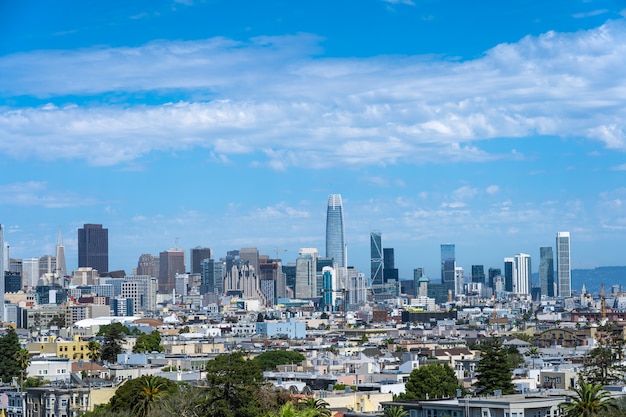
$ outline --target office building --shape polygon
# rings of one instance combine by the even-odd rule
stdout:
[[[499,268],[492,268],[494,267],[488,269],[488,286],[494,290],[495,290],[495,278],[502,275],[501,269]]]
[[[455,267],[454,276],[454,281],[455,289],[454,294],[456,295],[460,295],[465,293],[465,282],[464,269],[461,267],[457,266]]]
[[[511,257],[506,257],[508,258],[504,258],[504,291],[509,292],[513,292],[514,283],[513,285],[515,273],[515,259]]]
[[[65,248],[63,242],[61,228],[59,228],[56,249],[56,271],[59,277],[63,277],[67,276],[67,270],[65,252]]]
[[[223,261],[211,259],[205,259],[201,261],[201,279],[200,294],[215,293],[213,294],[223,295],[224,283],[223,285],[225,263]]]
[[[514,266],[513,293],[520,294],[531,294],[531,257],[527,254],[521,253],[515,255],[514,260],[515,264]]]
[[[479,283],[486,284],[485,280],[484,265],[472,265],[471,270],[471,281],[474,283]]]
[[[201,262],[206,259],[211,259],[213,258],[211,249],[206,247],[198,247],[200,246],[190,249],[190,264],[191,270],[190,268],[192,274],[201,274]]]
[[[385,283],[394,282],[399,282],[399,274],[398,270],[395,266],[395,257],[393,248],[383,248],[383,279]]]
[[[384,254],[382,244],[382,236],[380,231],[373,231],[370,233],[371,273],[370,280],[373,291],[379,290],[385,282],[383,274],[384,264]]]
[[[563,298],[567,298],[571,297],[571,280],[570,257],[570,232],[558,232],[556,239],[556,257],[557,265],[556,263],[557,277],[557,289],[558,291],[557,296]]]
[[[176,274],[185,273],[185,251],[176,248],[164,251],[160,253],[159,257],[160,267],[159,265],[158,290],[160,294],[171,293],[175,289],[176,281]]]
[[[317,281],[317,265],[318,253],[316,248],[300,248],[299,255],[296,260],[296,270],[295,297],[300,299],[315,298],[320,296],[318,292]]]
[[[97,270],[101,275],[105,272],[109,271],[108,229],[103,228],[101,224],[85,224],[83,228],[78,228],[78,267],[91,267]]]
[[[553,247],[540,247],[540,254],[539,277],[542,296],[553,297],[555,296],[554,269],[554,264]]]
[[[457,294],[454,293],[455,289],[455,273],[456,267],[455,248],[455,244],[441,244],[441,280],[443,286],[447,289],[453,291],[453,296]]]
[[[343,268],[347,267],[347,254],[344,227],[344,217],[343,212],[342,199],[340,194],[330,194],[328,200],[326,228],[326,258],[332,258],[337,264],[339,268]]]
[[[420,287],[420,279],[425,276],[423,267],[418,267],[413,270],[413,294],[414,296],[418,296],[421,294],[419,293]],[[426,292],[425,295],[427,294]]]
[[[154,256],[150,254],[142,254],[139,259],[136,274],[140,276],[148,276],[158,278],[159,276],[160,263],[159,256]]]

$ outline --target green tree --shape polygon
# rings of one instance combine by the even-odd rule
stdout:
[[[167,395],[170,388],[168,380],[166,379],[155,376],[146,376],[138,379],[142,380],[137,401],[133,409],[134,415],[138,417],[146,417],[149,413],[150,409],[155,402],[165,395]]]
[[[208,361],[206,366],[207,378],[207,397],[208,401],[205,408],[205,414],[214,417],[256,417],[260,409],[260,403],[257,395],[260,388],[264,383],[262,372],[257,363],[244,357],[243,352],[236,352],[218,355],[215,359]]]
[[[156,329],[149,334],[143,333],[139,335],[134,346],[133,345],[132,353],[149,352],[163,352],[164,350],[163,346],[161,346],[161,334]]]
[[[300,409],[296,407],[290,402],[289,402],[280,407],[278,413],[272,414],[271,413],[272,417],[316,417],[317,415],[314,409]]]
[[[0,381],[7,383],[11,383],[13,378],[20,378],[22,370],[15,359],[16,354],[20,351],[21,347],[18,336],[13,328],[10,327],[6,329],[6,333],[0,338]]]
[[[14,359],[17,363],[19,367],[20,371],[20,385],[22,392],[24,387],[24,383],[26,379],[26,370],[31,362],[31,357],[27,349],[21,347],[14,355]]]
[[[399,400],[418,400],[440,398],[448,398],[456,396],[457,389],[463,389],[456,376],[453,369],[447,364],[429,363],[413,370],[410,375],[408,380],[405,385],[405,393],[399,394],[396,398]]]
[[[115,362],[117,359],[117,355],[122,352],[122,344],[124,341],[126,336],[131,334],[131,331],[125,326],[118,322],[116,322],[101,327],[98,336],[102,336],[104,339],[101,351],[101,359],[110,362]]]
[[[312,417],[331,417],[331,410],[329,409],[329,405],[324,399],[318,398],[309,397],[302,400],[298,402],[298,409],[304,412],[309,411]]]
[[[279,364],[280,365],[300,363],[306,359],[302,353],[295,351],[279,350],[265,351],[253,359],[258,365],[262,371],[275,370]]]
[[[622,365],[624,353],[624,340],[612,334],[609,325],[598,328],[598,345],[585,356],[583,368],[581,371],[581,377],[588,383],[604,385],[619,383],[623,381],[626,374],[626,367]]]
[[[531,357],[532,359],[532,367],[534,370],[535,366],[535,359],[539,357],[540,356],[540,352],[538,347],[534,346],[529,347],[525,353],[525,354]]]
[[[50,383],[50,381],[42,378],[43,377],[27,377],[23,385],[23,387],[28,388],[34,388],[44,386]]]
[[[579,380],[577,385],[574,389],[574,394],[569,394],[565,396],[570,400],[559,405],[562,417],[596,417],[605,416],[617,409],[617,404],[611,397],[610,393],[603,390],[602,386],[598,384],[594,384]]]
[[[150,408],[154,402],[162,397],[176,392],[178,388],[176,383],[168,379],[156,376],[143,376],[128,381],[118,388],[109,402],[107,410],[114,413],[127,413],[133,416],[141,417],[146,416]]]
[[[515,388],[512,382],[512,374],[513,368],[510,360],[508,351],[503,347],[499,338],[494,340],[482,343],[480,347],[481,349],[481,356],[477,366],[477,381],[475,385],[479,393],[484,394],[492,394],[496,390],[501,390],[503,394],[511,394],[515,392]]]
[[[384,408],[384,410],[383,417],[406,417],[409,413],[401,406],[397,406],[391,405],[393,406],[388,406]]]

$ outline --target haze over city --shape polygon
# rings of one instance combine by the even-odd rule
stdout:
[[[369,274],[369,233],[380,230],[384,247],[393,247],[401,278],[410,278],[413,268],[424,267],[427,276],[440,276],[440,243],[455,243],[457,262],[467,270],[473,264],[500,267],[504,258],[523,251],[538,260],[539,247],[553,245],[557,231],[570,231],[572,269],[625,264],[626,231],[626,126],[626,15],[623,3],[615,1],[489,2],[481,8],[464,1],[375,0],[355,2],[150,1],[89,4],[75,1],[1,4],[0,15],[0,216],[12,258],[53,254],[61,226],[69,270],[77,265],[77,229],[85,223],[100,223],[109,229],[110,269],[132,270],[142,252],[156,254],[175,245],[186,250],[199,245],[211,247],[217,257],[240,247],[254,247],[271,256],[277,249],[285,263],[295,260],[300,247],[316,247],[324,253],[327,195],[342,194],[349,264]]]

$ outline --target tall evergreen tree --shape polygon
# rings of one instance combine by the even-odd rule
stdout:
[[[492,394],[497,390],[501,390],[502,394],[511,394],[515,392],[515,388],[512,382],[512,374],[513,368],[506,348],[503,347],[499,338],[494,340],[481,344],[481,357],[477,366],[477,381],[475,384],[478,392],[484,394]]]
[[[14,329],[9,327],[4,335],[0,339],[0,380],[5,383],[11,383],[13,378],[15,377],[19,379],[22,371],[16,357],[21,348],[17,334]]]
[[[110,362],[116,362],[118,353],[119,355],[122,351],[122,347],[121,347],[126,335],[130,334],[130,330],[125,326],[118,322],[116,322],[109,325],[102,326],[97,336],[103,336],[104,339],[101,350],[101,359]]]

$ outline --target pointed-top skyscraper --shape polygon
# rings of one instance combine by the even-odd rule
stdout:
[[[347,267],[347,256],[344,229],[344,220],[341,194],[330,194],[328,200],[326,231],[326,257],[334,259],[338,267],[343,268]]]
[[[59,277],[65,277],[67,274],[66,262],[65,257],[65,248],[63,244],[61,227],[59,227],[58,233],[58,237],[56,249],[56,270]]]

